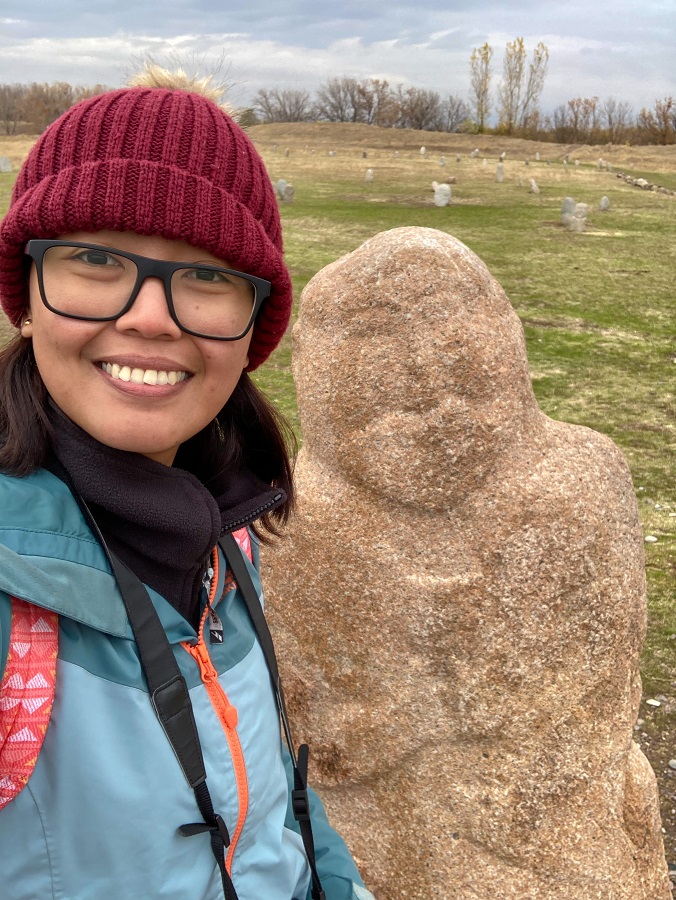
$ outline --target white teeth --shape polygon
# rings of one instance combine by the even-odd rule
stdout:
[[[182,371],[167,371],[151,369],[145,370],[140,368],[136,368],[103,362],[100,367],[114,379],[136,384],[159,385],[174,385],[183,381],[189,377],[189,373]]]

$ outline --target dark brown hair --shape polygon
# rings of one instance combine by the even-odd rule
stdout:
[[[276,535],[289,518],[294,502],[293,471],[292,459],[296,449],[296,439],[291,427],[253,382],[247,373],[243,372],[229,400],[213,422],[179,448],[175,464],[192,472],[206,484],[224,471],[245,466],[264,482],[285,492],[286,501],[270,513],[262,516],[256,533],[262,538],[267,533]],[[31,341],[18,334],[0,353],[0,471],[17,476],[25,476],[46,464],[50,453],[52,431],[47,411],[47,392],[37,367]]]

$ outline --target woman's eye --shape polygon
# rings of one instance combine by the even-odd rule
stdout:
[[[101,267],[108,266],[119,266],[118,260],[110,254],[97,250],[84,250],[77,254],[73,257],[91,266]]]
[[[204,282],[213,283],[227,283],[229,279],[222,273],[205,269],[192,269],[187,272],[188,277]]]

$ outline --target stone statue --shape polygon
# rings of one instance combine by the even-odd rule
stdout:
[[[540,412],[532,392],[521,324],[501,288],[478,257],[450,235],[431,229],[407,227],[380,234],[317,274],[304,290],[294,336],[294,371],[304,440],[297,464],[298,510],[285,540],[263,550],[267,604],[297,736],[311,744],[311,778],[378,900],[494,900],[666,900],[669,895],[654,774],[632,736],[641,694],[638,661],[646,626],[643,542],[631,479],[622,454],[608,438],[586,428],[553,421]]]

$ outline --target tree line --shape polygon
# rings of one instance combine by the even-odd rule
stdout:
[[[9,84],[0,84],[0,130],[6,135],[12,135],[21,132],[33,134],[39,134],[60,115],[77,102],[108,90],[105,86],[98,84],[94,86],[73,86],[67,82],[41,83],[34,82],[30,84],[13,83]]]
[[[351,122],[383,127],[455,133],[511,135],[536,140],[563,143],[603,144],[608,143],[653,144],[676,144],[676,100],[670,95],[635,113],[628,102],[613,98],[575,97],[560,105],[550,114],[543,114],[539,106],[549,64],[549,49],[540,41],[529,59],[523,38],[519,37],[505,45],[501,77],[494,90],[493,49],[488,43],[474,49],[469,60],[470,88],[468,100],[450,92],[443,97],[439,92],[415,86],[390,85],[386,80],[344,76],[328,78],[313,95],[307,90],[273,88],[259,90],[250,108],[239,110],[239,121],[245,125],[282,122]],[[0,85],[0,133],[11,135],[20,132],[38,134],[75,102],[109,89],[103,85],[73,86],[65,82]]]

